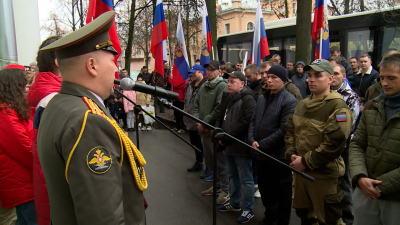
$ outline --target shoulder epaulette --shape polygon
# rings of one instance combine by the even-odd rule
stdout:
[[[96,103],[92,102],[94,101],[86,97],[82,97],[83,101],[85,102],[92,114],[99,115],[103,117],[103,118],[107,118],[107,115],[98,107]]]

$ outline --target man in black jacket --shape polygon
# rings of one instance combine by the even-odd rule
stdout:
[[[340,48],[337,46],[332,46],[330,49],[330,56],[335,56],[339,57],[340,61],[340,64],[345,68],[346,72],[346,76],[349,81],[351,85],[353,85],[353,81],[355,74],[353,74],[353,71],[351,65],[347,62],[346,58],[342,55],[341,54]]]
[[[368,54],[364,54],[360,56],[360,69],[356,75],[354,77],[352,85],[353,89],[358,89],[360,93],[360,97],[362,98],[362,101],[364,101],[365,95],[365,93],[370,86],[374,84],[374,82],[379,76],[379,72],[373,69],[371,64],[372,64],[371,58]]]
[[[260,84],[261,80],[261,76],[259,74],[259,69],[257,65],[255,64],[250,64],[244,70],[248,85],[248,86],[254,93],[254,95],[257,102],[258,94],[258,93],[261,87]]]
[[[253,211],[254,201],[254,183],[252,173],[252,153],[234,141],[225,137],[219,141],[220,146],[225,146],[225,155],[228,168],[228,172],[230,180],[231,193],[229,203],[219,207],[218,210],[222,212],[237,211],[241,211],[241,194],[243,185],[244,203],[243,214],[236,221],[240,223],[247,223],[254,215]],[[229,74],[227,87],[229,92],[224,92],[221,100],[220,109],[219,126],[227,133],[243,141],[246,141],[248,127],[256,104],[252,90],[244,85],[246,78],[240,71]]]
[[[297,100],[292,94],[288,92],[284,86],[288,76],[288,71],[283,67],[279,65],[274,65],[268,71],[267,79],[268,89],[258,99],[254,113],[249,126],[248,137],[248,143],[254,147],[283,162],[289,164],[284,155],[286,149],[284,139],[286,131],[287,118],[292,115],[297,104]],[[292,181],[291,170],[281,166],[271,161],[266,161],[266,157],[257,153],[257,166],[258,184],[263,204],[265,208],[265,217],[260,224],[289,224],[291,211]]]

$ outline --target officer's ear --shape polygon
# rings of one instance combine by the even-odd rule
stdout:
[[[96,69],[98,68],[97,61],[94,57],[90,57],[86,59],[86,61],[85,66],[88,72],[91,76],[96,77],[97,75],[98,74]]]

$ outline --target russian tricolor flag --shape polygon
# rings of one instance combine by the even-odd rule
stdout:
[[[157,0],[154,16],[152,36],[151,43],[151,52],[154,57],[155,61],[155,66],[154,70],[161,75],[164,76],[164,63],[168,61],[167,58],[166,44],[166,40],[168,37],[168,33],[164,15],[163,8],[162,0]]]
[[[252,64],[256,64],[259,68],[261,64],[261,59],[269,55],[270,54],[268,44],[266,33],[263,20],[263,16],[260,3],[259,1],[256,14],[255,27],[250,57],[250,61]]]
[[[213,46],[212,41],[211,31],[206,3],[204,3],[203,8],[202,26],[201,43],[201,47],[200,64],[203,66],[209,62],[210,61],[210,57],[209,53],[211,50]]]
[[[314,19],[312,29],[312,37],[315,43],[315,59],[327,59],[330,57],[329,40],[329,31],[328,18],[327,20],[328,13],[327,0],[316,0],[315,4]],[[321,41],[321,32],[322,34],[322,44]],[[322,28],[322,33],[321,31]]]
[[[185,83],[185,81],[189,76],[189,66],[186,48],[183,30],[182,27],[181,18],[179,13],[178,17],[178,21],[175,40],[173,65],[172,74],[173,75],[172,80],[173,87],[177,87]]]
[[[112,0],[89,0],[89,5],[86,20],[86,24],[90,23],[93,20],[105,12],[114,10],[113,9],[113,5]],[[115,56],[114,61],[115,65],[118,67],[117,61],[121,53],[121,49],[118,36],[116,29],[115,20],[112,26],[109,31],[109,33],[110,39],[113,44],[113,48],[119,53]],[[115,79],[119,79],[119,76],[117,72],[115,75]]]

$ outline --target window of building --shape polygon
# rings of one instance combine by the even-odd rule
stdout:
[[[280,13],[283,14],[284,14],[285,10],[285,7],[284,6],[280,6],[279,9]]]
[[[225,24],[225,34],[230,34],[230,24],[228,23],[229,24]]]
[[[296,15],[297,6],[296,3],[293,3],[293,15]]]
[[[347,32],[347,45],[348,47],[346,56],[349,60],[351,57],[355,57],[359,58],[361,54],[369,54],[371,57],[373,52],[374,41],[373,32],[372,32],[368,29],[359,29],[355,30],[351,30]]]
[[[252,22],[248,22],[247,25],[247,31],[254,30],[254,24]]]
[[[138,49],[137,47],[135,55],[136,54],[137,55],[141,55],[142,51],[139,47]]]

